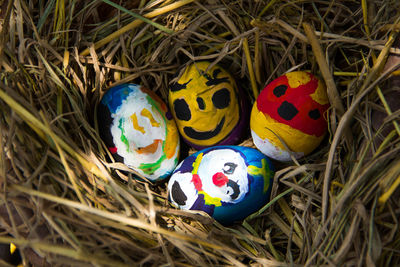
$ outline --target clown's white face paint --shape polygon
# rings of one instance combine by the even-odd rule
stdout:
[[[204,153],[198,154],[191,168],[183,172],[179,171],[173,174],[168,184],[168,188],[171,193],[171,202],[182,209],[191,209],[200,194],[204,195],[204,200],[206,205],[222,206],[222,202],[229,203],[238,203],[242,201],[249,189],[248,168],[244,159],[240,153],[229,149],[218,149]],[[175,170],[180,170],[183,163],[182,161]]]
[[[227,149],[216,150],[211,151],[204,155],[198,169],[198,174],[202,183],[202,188],[210,197],[219,198],[223,201],[229,203],[237,203],[241,201],[249,189],[249,183],[247,175],[247,166],[244,159],[240,153]]]

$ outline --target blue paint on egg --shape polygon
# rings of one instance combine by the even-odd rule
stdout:
[[[103,97],[101,103],[107,106],[111,113],[116,113],[117,109],[121,107],[124,100],[126,100],[129,95],[133,92],[137,90],[140,90],[140,86],[135,84],[122,84],[112,88],[112,90],[107,91],[107,92]]]
[[[179,164],[174,171],[168,184],[169,199],[173,205],[185,210],[197,210],[204,211],[221,223],[226,225],[242,220],[265,205],[269,200],[274,174],[274,169],[270,160],[258,150],[252,148],[237,146],[216,146],[204,149],[188,157]]]

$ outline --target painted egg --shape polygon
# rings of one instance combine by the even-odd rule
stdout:
[[[266,155],[280,161],[291,161],[291,152],[297,159],[310,153],[321,143],[327,130],[326,112],[329,106],[326,89],[324,84],[312,74],[304,71],[297,71],[291,72],[277,78],[267,85],[261,92],[253,106],[250,121],[250,125],[253,141],[257,148]]]
[[[225,70],[217,65],[208,69],[211,63],[202,61],[193,63],[184,69],[183,73],[177,81],[171,84],[169,94],[169,103],[179,131],[184,140],[194,148],[199,149],[216,145],[231,145],[237,143],[241,137],[246,124],[246,117],[247,110],[245,97],[242,97],[233,77]]]
[[[138,85],[132,84],[123,84],[118,86],[110,88],[103,97],[98,107],[98,120],[100,135],[116,160],[121,161],[129,167],[145,177],[152,181],[160,180],[169,176],[177,165],[178,161],[180,143],[179,142],[179,135],[174,121],[170,113],[166,104],[156,95],[151,91]]]
[[[272,185],[274,174],[273,166],[268,158],[256,149],[252,148],[237,146],[216,146],[201,150],[183,160],[177,167],[173,173],[168,184],[169,198],[170,202],[175,206],[185,210],[197,210],[204,211],[221,223],[228,224],[241,220],[258,210],[268,202]]]

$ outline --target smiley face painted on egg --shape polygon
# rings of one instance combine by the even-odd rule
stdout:
[[[312,74],[304,71],[295,71],[279,77],[266,86],[261,92],[253,106],[250,122],[251,132],[255,146],[266,155],[272,158],[282,161],[287,161],[291,160],[290,154],[292,153],[297,159],[312,152],[321,142],[327,131],[326,113],[329,105],[326,89],[323,83]],[[282,139],[291,152],[290,153],[281,141]]]
[[[220,222],[224,224],[230,224],[236,221],[241,220],[259,209],[268,202],[274,174],[272,165],[268,158],[256,149],[246,147],[234,146],[217,146],[204,149],[188,157],[178,165],[170,179],[168,186],[169,194],[169,198],[173,205],[186,210],[200,210],[206,212]]]
[[[238,89],[232,76],[218,65],[216,65],[209,69],[210,63],[202,61],[203,62],[196,62],[186,68],[178,80],[174,82],[170,85],[169,98],[169,103],[179,130],[184,140],[194,147],[198,149],[219,144],[234,144],[239,139],[245,124],[241,118],[244,108],[244,100],[238,101]]]
[[[176,166],[179,154],[179,135],[172,117],[163,101],[151,91],[138,85],[132,84],[124,84],[109,89],[103,97],[98,107],[98,120],[100,135],[115,159],[124,163],[129,167],[137,171],[142,175],[152,181],[160,180],[169,176]]]

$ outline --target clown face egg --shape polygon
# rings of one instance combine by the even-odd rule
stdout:
[[[171,84],[169,94],[169,103],[179,131],[186,142],[194,148],[199,149],[215,145],[231,145],[236,143],[240,138],[246,123],[246,108],[245,98],[239,96],[240,93],[234,79],[227,71],[216,65],[209,69],[210,63],[202,61],[193,64],[184,69],[183,73],[177,81]]]
[[[241,220],[258,210],[268,202],[273,180],[274,174],[273,166],[267,157],[257,150],[252,148],[237,146],[217,146],[204,149],[188,157],[179,164],[173,173],[168,184],[169,199],[173,205],[185,210],[197,210],[204,211],[221,223],[228,224]]]
[[[269,83],[261,92],[253,106],[251,114],[250,125],[253,141],[257,148],[266,155],[277,160],[284,161],[291,161],[291,152],[297,159],[312,152],[321,142],[327,130],[327,123],[325,117],[329,104],[326,89],[323,83],[310,73],[302,71],[296,71],[281,76]]]
[[[121,161],[129,167],[150,180],[155,181],[168,177],[172,172],[177,164],[179,151],[179,135],[172,117],[165,103],[151,91],[138,85],[132,84],[124,84],[109,89],[103,97],[98,107],[98,122],[100,135],[116,160]]]

